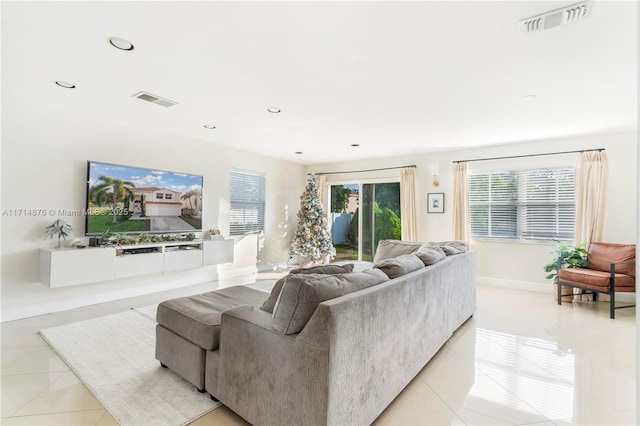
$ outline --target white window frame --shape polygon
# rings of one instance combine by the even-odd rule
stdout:
[[[472,206],[488,205],[487,231],[488,235],[473,234],[473,228],[471,236],[473,240],[482,241],[504,241],[508,242],[545,243],[553,241],[573,242],[575,231],[575,183],[571,184],[572,193],[560,189],[560,177],[555,182],[555,198],[551,200],[536,200],[528,199],[525,177],[540,173],[552,172],[559,173],[570,173],[573,182],[575,182],[575,168],[571,166],[553,167],[555,166],[523,169],[474,171],[469,173],[469,185],[468,189],[469,195],[470,222],[472,222]],[[471,181],[472,176],[486,175],[491,183],[491,175],[512,173],[517,175],[517,195],[513,201],[473,201]],[[491,235],[491,207],[496,205],[514,206],[516,210],[515,229],[515,236],[511,237],[503,235]],[[530,212],[530,208],[536,205],[540,206],[547,204],[555,210],[554,229],[553,235],[534,236],[537,224],[534,220],[528,221],[525,215]],[[570,229],[570,235],[566,230],[568,225]],[[570,221],[565,220],[570,217]]]
[[[230,202],[229,218],[230,236],[239,236],[264,232],[265,220],[266,192],[266,176],[262,173],[237,169],[231,169],[229,174]],[[234,222],[234,217],[242,216],[242,223]]]

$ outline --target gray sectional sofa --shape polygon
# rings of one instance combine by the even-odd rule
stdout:
[[[216,398],[252,424],[263,425],[363,425],[372,423],[466,320],[474,314],[476,306],[475,270],[475,252],[466,250],[464,243],[452,242],[427,245],[393,241],[381,242],[373,264],[358,263],[354,272],[349,272],[353,265],[324,265],[320,268],[294,271],[277,283],[267,301],[264,294],[239,286],[188,298],[175,299],[159,304],[156,356],[161,362]]]

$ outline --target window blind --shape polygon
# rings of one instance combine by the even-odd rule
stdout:
[[[548,168],[542,169],[473,173],[469,175],[468,182],[471,231],[472,236],[499,239],[550,240],[572,241],[575,233],[575,173],[573,168]]]
[[[264,231],[265,201],[265,176],[259,173],[233,169],[230,173],[230,235],[241,235],[254,232]]]

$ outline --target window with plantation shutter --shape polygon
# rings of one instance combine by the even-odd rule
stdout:
[[[265,203],[265,175],[258,173],[233,169],[230,173],[230,235],[241,235],[254,232],[259,232],[264,230]]]
[[[468,182],[471,234],[475,237],[494,239],[532,240],[550,240],[573,241],[575,229],[575,191],[574,187],[575,173],[573,168],[549,168],[545,169],[520,170],[478,173],[469,173]]]

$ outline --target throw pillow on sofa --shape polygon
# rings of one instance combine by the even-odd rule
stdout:
[[[429,266],[439,262],[445,259],[447,255],[445,253],[441,248],[426,248],[422,248],[413,254],[420,259],[425,266]]]
[[[373,262],[377,263],[383,260],[397,257],[403,255],[412,254],[423,246],[423,243],[394,240],[380,240],[377,246]]]
[[[336,274],[353,272],[354,264],[343,264],[341,265],[327,264],[325,265],[318,265],[307,268],[300,268],[294,269],[288,273],[290,274]],[[274,286],[269,296],[262,305],[260,309],[269,313],[273,313],[276,302],[280,294],[285,281],[286,276],[279,279]]]
[[[420,258],[413,254],[403,255],[393,258],[384,260],[374,264],[374,268],[379,269],[387,275],[389,279],[393,279],[399,276],[421,269],[425,266]]]
[[[441,248],[447,256],[459,254],[464,253],[468,251],[468,247],[467,243],[463,241],[455,240],[456,241],[433,242],[425,243],[422,248]]]
[[[287,275],[285,282],[273,313],[272,323],[275,330],[285,335],[298,333],[303,329],[313,314],[318,305],[322,302],[375,285],[388,281],[390,280],[383,272],[377,269],[372,269],[361,272],[332,275],[308,274],[299,274]]]
[[[303,268],[297,268],[290,271],[289,274],[323,274],[330,275],[353,272],[354,267],[354,263],[348,263],[346,264],[324,264]]]

